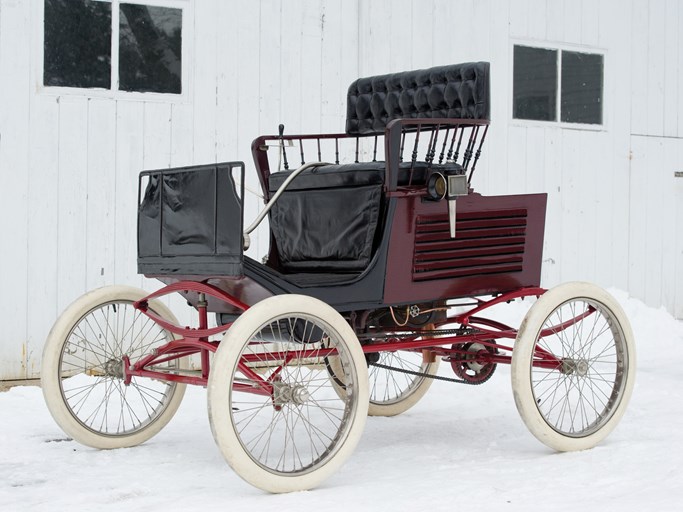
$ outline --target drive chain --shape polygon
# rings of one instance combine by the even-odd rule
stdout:
[[[459,379],[450,378],[437,375],[428,374],[428,373],[414,371],[401,368],[393,367],[379,363],[369,363],[370,366],[373,366],[391,371],[394,371],[406,374],[443,381],[456,383],[470,385],[479,385],[484,382],[470,382],[465,380]]]

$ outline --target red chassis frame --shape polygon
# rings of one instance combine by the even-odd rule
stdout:
[[[194,281],[180,281],[169,285],[136,302],[134,307],[162,327],[178,337],[131,365],[128,359],[124,358],[125,383],[129,384],[132,377],[144,377],[189,384],[207,386],[210,369],[209,353],[217,350],[220,341],[209,341],[211,336],[225,332],[231,327],[231,323],[209,328],[208,321],[206,295],[225,301],[244,312],[250,307],[222,290],[210,285]],[[501,294],[489,300],[476,299],[475,307],[445,320],[433,327],[438,327],[449,324],[458,324],[463,328],[475,326],[476,332],[423,338],[418,334],[409,338],[388,337],[380,341],[370,339],[361,346],[365,353],[402,350],[421,351],[428,357],[441,356],[455,362],[466,353],[467,361],[485,364],[495,363],[510,364],[512,347],[498,344],[496,340],[517,338],[517,329],[487,318],[476,316],[492,306],[525,297],[538,297],[547,291],[539,287],[528,287]],[[148,309],[148,301],[179,291],[191,291],[199,293],[200,299],[198,304],[199,324],[197,328],[183,327],[170,323]],[[150,367],[195,354],[200,354],[201,366],[200,375],[192,375],[157,371]],[[257,383],[258,387],[244,385],[244,391],[267,395],[273,395],[272,381],[280,371],[275,371],[267,380],[249,369],[247,360],[240,367],[240,371]],[[555,356],[535,346],[533,366],[561,371],[563,362]],[[545,336],[565,329],[591,314],[593,310],[592,310],[540,334]],[[334,354],[335,349],[329,349],[329,353],[316,349],[299,353],[297,357],[326,357]],[[457,348],[475,342],[485,347],[495,348],[494,352],[482,350],[475,354]],[[282,354],[274,352],[269,355],[274,361],[283,359]],[[373,332],[378,336],[385,333]]]

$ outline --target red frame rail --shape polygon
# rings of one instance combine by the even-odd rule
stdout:
[[[249,306],[222,290],[208,284],[192,281],[179,281],[163,288],[134,303],[134,307],[159,325],[175,335],[175,339],[134,363],[124,357],[125,384],[129,384],[132,377],[145,377],[181,383],[207,386],[210,369],[209,353],[217,351],[220,341],[210,341],[210,337],[228,331],[232,323],[209,328],[206,295],[225,301],[243,311],[247,311]],[[364,353],[405,350],[431,353],[431,357],[440,356],[452,362],[461,361],[510,364],[512,359],[512,346],[498,344],[498,340],[517,338],[517,329],[478,315],[493,306],[526,297],[539,297],[547,290],[537,287],[528,287],[499,295],[489,300],[476,299],[475,307],[440,322],[436,328],[455,323],[460,328],[474,329],[472,333],[429,336],[387,337],[388,332],[377,332],[378,339],[372,339],[371,334],[362,346]],[[293,358],[316,358],[332,356],[336,353],[335,349],[304,349],[295,353],[265,352],[250,356],[244,356],[239,366],[240,371],[251,383],[235,383],[236,389],[269,396],[273,395],[273,383],[284,366]],[[192,291],[200,294],[198,305],[199,320],[196,328],[178,326],[164,319],[149,309],[149,301],[179,291]],[[199,353],[201,357],[201,369],[193,374],[184,370],[159,370],[156,366]],[[533,366],[561,370],[562,360],[536,346]],[[279,366],[266,380],[248,366],[257,363],[279,362]],[[594,312],[593,308],[584,313],[557,326],[542,331],[542,336],[554,334],[569,327]],[[474,343],[492,349],[474,353],[464,348]]]

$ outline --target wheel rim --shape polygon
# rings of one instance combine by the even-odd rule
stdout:
[[[170,334],[134,308],[131,301],[119,300],[105,303],[93,308],[80,318],[68,335],[62,349],[59,362],[60,388],[63,400],[74,419],[86,429],[101,436],[120,437],[129,436],[144,429],[160,417],[169,404],[176,388],[175,383],[133,377],[129,385],[124,385],[123,358],[124,354],[133,363],[173,338]],[[177,362],[173,361],[162,367],[154,367],[158,371],[171,371],[177,367]]]
[[[588,436],[598,431],[610,420],[622,399],[626,385],[626,370],[628,366],[628,352],[623,332],[613,312],[598,301],[580,298],[567,301],[556,308],[545,320],[539,332],[548,334],[537,340],[534,348],[535,360],[543,359],[543,351],[554,355],[560,360],[559,367],[552,369],[531,365],[531,380],[533,397],[539,411],[546,423],[555,431],[565,436],[578,438]],[[563,329],[556,328],[568,322],[571,324]]]
[[[370,365],[369,370],[370,396],[370,403],[378,405],[389,405],[401,402],[417,390],[427,377],[390,370],[376,366]],[[429,373],[431,364],[423,362],[423,357],[421,353],[404,351],[380,352],[378,363],[384,365],[413,372]]]
[[[264,324],[251,335],[242,350],[232,377],[230,399],[232,426],[244,450],[253,461],[268,472],[279,475],[301,475],[315,471],[333,457],[343,444],[353,424],[359,398],[355,389],[358,378],[345,342],[328,324],[313,316],[300,314],[279,316]],[[336,391],[328,373],[324,357],[330,348],[339,351],[334,355],[343,371],[344,382],[348,383],[342,393]],[[260,377],[273,385],[273,395],[256,394],[236,389],[236,384],[253,385],[254,379],[248,376],[241,364],[256,372]]]

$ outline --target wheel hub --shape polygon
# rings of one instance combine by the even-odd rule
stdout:
[[[281,406],[290,403],[298,406],[306,403],[310,398],[310,394],[305,386],[301,385],[292,385],[282,382],[273,382],[273,398],[275,406]]]
[[[583,359],[563,359],[562,364],[562,373],[569,375],[575,374],[580,377],[585,377],[588,373],[589,368],[589,364],[587,360]]]
[[[104,363],[104,372],[105,376],[112,377],[120,379],[124,379],[123,365],[123,361],[120,359],[111,359]]]

